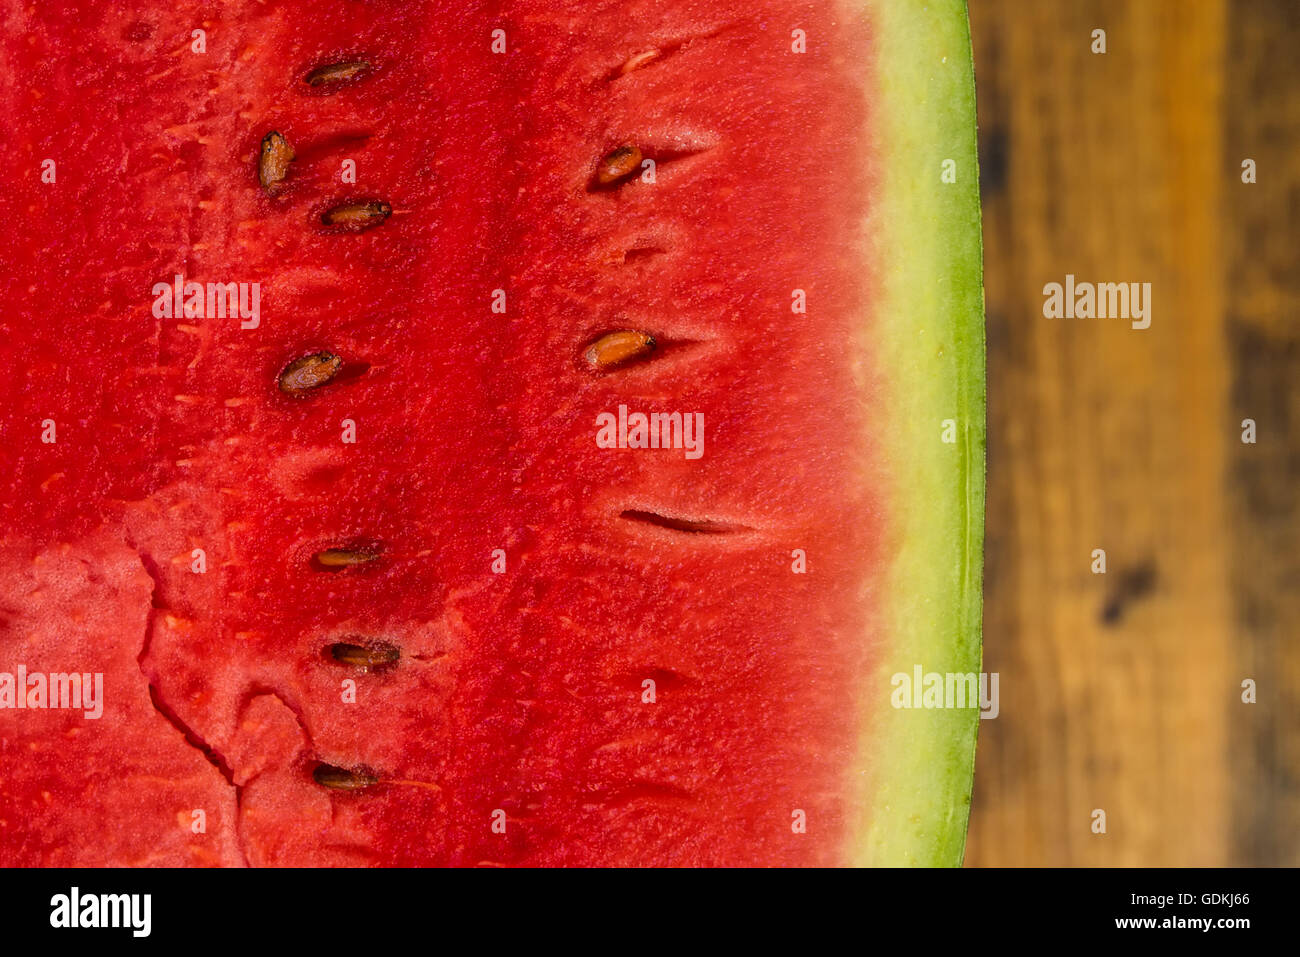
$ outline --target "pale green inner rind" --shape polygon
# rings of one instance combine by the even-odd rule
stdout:
[[[873,49],[873,76],[867,84],[877,178],[865,231],[876,289],[864,327],[864,346],[879,390],[869,397],[871,442],[879,461],[871,473],[883,476],[885,576],[868,586],[878,608],[870,639],[880,662],[866,689],[861,762],[855,772],[861,795],[860,815],[849,858],[853,863],[879,865],[958,865],[962,862],[970,802],[978,710],[895,709],[891,704],[891,676],[921,667],[926,672],[980,672],[985,456],[985,374],[982,264],[973,71],[965,0],[855,0],[865,11]],[[956,419],[956,443],[941,442],[944,419]],[[956,161],[956,184],[940,180],[945,159]]]

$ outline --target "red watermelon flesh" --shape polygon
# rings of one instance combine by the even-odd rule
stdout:
[[[71,2],[71,11],[8,0],[2,40],[6,167],[23,173],[4,197],[4,262],[0,670],[103,672],[105,713],[0,710],[0,863],[284,865],[834,864],[846,860],[857,811],[847,779],[860,745],[863,679],[872,667],[873,590],[864,586],[890,506],[861,476],[873,452],[864,410],[875,388],[851,346],[872,303],[873,274],[851,249],[873,196],[872,115],[860,88],[873,43],[867,23],[819,2],[363,3]],[[704,451],[599,448],[598,415],[628,411],[703,414]],[[155,284],[259,283],[259,321],[177,314]],[[591,342],[620,329],[649,333],[657,348],[642,361],[600,372],[584,357]],[[342,359],[332,380],[297,397],[276,387],[289,362],[322,352]],[[601,158],[627,143],[655,162],[655,181],[594,179]],[[259,184],[258,150],[277,130],[296,154],[282,184]],[[363,230],[324,224],[330,209],[367,202],[392,208]],[[331,652],[339,644],[400,649],[396,662],[366,669]],[[312,69],[365,62],[357,77],[310,86]],[[322,566],[327,549],[348,551],[355,565]],[[807,32],[807,53],[792,53],[791,27]],[[809,574],[792,574],[795,552],[811,556]],[[791,311],[796,288],[816,309]]]

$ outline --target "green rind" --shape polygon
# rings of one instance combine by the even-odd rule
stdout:
[[[964,857],[979,710],[896,709],[891,704],[891,677],[920,665],[925,672],[979,673],[981,662],[982,567],[985,460],[985,346],[974,83],[969,23],[964,0],[865,0],[866,19],[873,43],[873,81],[867,84],[877,179],[865,232],[878,292],[864,326],[876,392],[870,401],[872,444],[879,461],[871,473],[883,477],[885,579],[870,586],[878,610],[872,640],[879,664],[868,685],[859,786],[863,788],[861,815],[850,858],[855,864],[958,866]],[[942,443],[942,421],[956,419],[957,442]],[[945,159],[956,162],[956,183],[940,181]]]

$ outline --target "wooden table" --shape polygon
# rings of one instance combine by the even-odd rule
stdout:
[[[984,668],[1001,674],[1001,716],[981,725],[968,865],[1145,865],[1300,864],[1300,2],[1290,0],[971,0],[980,117],[989,345],[989,484]],[[1152,282],[1152,326],[1138,331],[1121,319],[1045,319],[1043,287],[1069,273],[1084,282]],[[1257,704],[1242,703],[1242,681],[1257,682]],[[1094,29],[1106,30],[1107,53],[1092,53]],[[1245,418],[1256,420],[1256,444],[1241,442]],[[1105,549],[1107,572],[1093,574],[1093,549]],[[1242,183],[1242,161],[1257,165],[1257,183]],[[1106,833],[1093,833],[1093,810],[1106,812]]]

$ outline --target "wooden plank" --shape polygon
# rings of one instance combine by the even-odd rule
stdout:
[[[972,0],[985,183],[990,417],[986,669],[1001,673],[1001,717],[982,725],[968,863],[979,865],[1202,865],[1230,860],[1228,718],[1238,678],[1229,569],[1226,493],[1230,372],[1224,320],[1223,127],[1226,12],[1222,0],[1024,3],[1020,0]],[[1151,282],[1152,327],[1137,331],[1121,320],[1043,318],[1043,286],[1071,274],[1091,282]],[[1091,574],[1092,549],[1106,549],[1108,574]],[[1092,30],[1106,29],[1108,53],[1091,53]],[[1091,832],[1093,809],[1107,812],[1107,834]]]
[[[1228,26],[1228,103],[1224,141],[1224,165],[1228,179],[1224,237],[1228,262],[1226,315],[1231,372],[1230,427],[1249,417],[1257,422],[1256,444],[1229,443],[1229,511],[1235,627],[1241,640],[1233,677],[1253,677],[1258,683],[1258,703],[1234,705],[1229,715],[1233,861],[1269,865],[1300,864],[1300,247],[1295,236],[1300,223],[1300,5],[1291,0],[1266,0],[1234,5]],[[1241,183],[1241,163],[1248,157],[1257,163],[1257,183]]]

